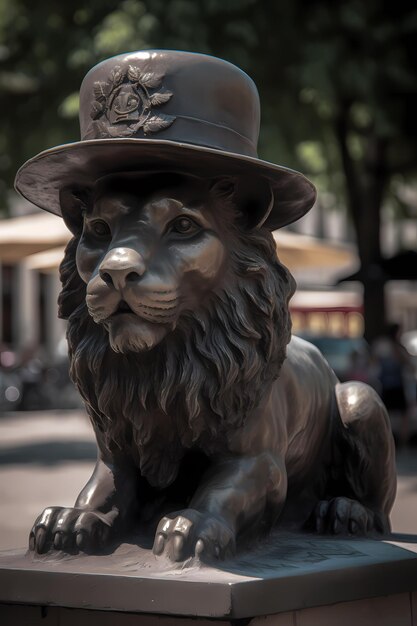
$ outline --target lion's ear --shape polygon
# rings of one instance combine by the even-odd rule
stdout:
[[[60,191],[60,204],[62,216],[66,225],[73,234],[77,236],[81,233],[83,225],[83,213],[88,206],[91,200],[91,190],[87,188],[65,188]]]
[[[214,194],[220,199],[232,202],[239,212],[239,221],[244,229],[251,230],[261,227],[268,217],[272,209],[274,202],[274,195],[269,182],[266,178],[255,176],[237,177],[225,176],[214,179],[210,185],[210,192]]]
[[[233,201],[235,194],[238,181],[236,177],[227,176],[223,176],[214,179],[210,182],[209,191],[218,198],[224,200]]]
[[[254,177],[249,176],[240,178],[235,193],[235,201],[242,214],[244,228],[251,230],[259,228],[265,223],[274,205],[274,195],[270,183],[266,178],[254,176]]]

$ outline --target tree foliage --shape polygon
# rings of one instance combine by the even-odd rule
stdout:
[[[399,198],[398,189],[405,179],[415,177],[417,166],[416,122],[417,88],[417,9],[402,0],[390,4],[379,0],[312,0],[308,3],[298,0],[275,2],[268,0],[127,0],[97,0],[57,3],[52,0],[0,0],[0,103],[2,111],[0,141],[0,192],[4,196],[12,184],[16,169],[28,158],[45,148],[76,139],[79,133],[77,118],[79,86],[87,70],[98,61],[121,52],[153,47],[189,50],[217,55],[236,63],[253,77],[260,90],[263,114],[259,153],[263,158],[300,169],[312,178],[321,189],[332,190],[338,200],[348,206],[357,236],[365,287],[367,311],[367,333],[369,337],[379,331],[384,320],[383,279],[377,270],[381,255],[379,240],[381,207],[388,197],[399,214],[408,211]]]

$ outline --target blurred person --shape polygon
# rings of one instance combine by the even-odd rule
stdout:
[[[379,393],[381,393],[381,388],[374,362],[370,357],[370,354],[362,352],[356,349],[353,349],[349,357],[349,366],[346,373],[346,380],[356,380],[367,384],[371,386]]]
[[[16,353],[9,348],[5,343],[0,343],[0,415],[16,409],[21,400],[22,386],[19,374],[16,368],[17,358]]]
[[[22,394],[21,401],[19,405],[19,410],[39,410],[44,408],[44,395],[42,391],[42,382],[44,365],[40,353],[39,345],[31,344],[24,347],[20,355],[19,364],[19,372],[22,385]]]
[[[400,341],[401,327],[399,323],[392,323],[387,326],[385,333],[374,341],[372,351],[377,367],[377,376],[381,387],[380,392],[381,397],[389,413],[391,418],[399,417],[400,421],[399,440],[399,445],[406,445],[409,439],[410,421],[413,404],[409,392],[409,380],[415,376],[410,355]]]

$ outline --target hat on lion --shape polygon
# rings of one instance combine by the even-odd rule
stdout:
[[[61,216],[60,199],[61,189],[75,187],[92,187],[99,178],[119,172],[175,172],[207,176],[227,175],[237,177],[244,185],[249,199],[245,208],[253,226],[265,225],[272,230],[293,222],[304,215],[313,205],[316,195],[314,186],[299,172],[258,159],[257,153],[260,113],[259,97],[254,83],[243,71],[226,61],[206,55],[179,51],[149,50],[118,55],[102,62],[89,71],[82,84],[80,94],[80,118],[81,140],[46,150],[26,162],[17,173],[15,184],[17,190],[33,204]],[[256,203],[267,186],[269,201]]]

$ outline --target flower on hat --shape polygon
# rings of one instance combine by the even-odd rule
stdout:
[[[170,126],[176,120],[175,116],[154,112],[153,109],[169,101],[173,95],[171,91],[161,90],[150,93],[150,90],[161,88],[163,76],[152,72],[141,73],[139,69],[130,64],[127,68],[115,67],[106,81],[96,81],[93,86],[95,99],[92,103],[90,114],[93,121],[87,134],[102,138],[123,136],[128,137],[135,135],[140,128],[144,134],[154,133]],[[120,124],[126,124],[125,130],[120,130]]]

